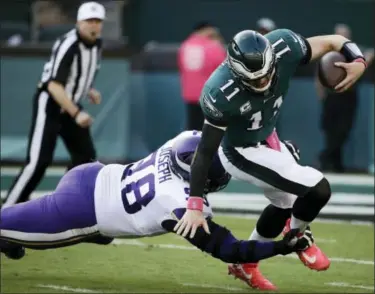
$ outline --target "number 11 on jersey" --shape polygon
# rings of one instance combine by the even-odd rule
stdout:
[[[230,101],[236,94],[240,92],[240,90],[237,86],[235,89],[234,87],[234,91],[229,95],[226,95],[224,94],[228,101]],[[224,93],[224,91],[234,83],[234,81],[235,80],[231,79],[227,81],[229,82],[227,83],[221,87],[220,86],[220,90]]]

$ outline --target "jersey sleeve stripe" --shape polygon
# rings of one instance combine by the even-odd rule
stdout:
[[[218,129],[220,129],[224,131],[226,130],[226,127],[220,126],[215,125],[210,122],[206,119],[205,118],[204,124],[207,124]]]
[[[62,41],[57,50],[54,57],[53,61],[53,65],[52,78],[55,78],[57,74],[59,68],[62,62],[64,57],[67,53],[73,44],[77,41],[77,37],[73,34],[70,34]]]

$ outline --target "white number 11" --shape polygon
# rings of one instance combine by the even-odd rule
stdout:
[[[234,97],[237,93],[239,93],[240,90],[237,86],[235,89],[234,87],[234,91],[231,94],[227,96],[225,94],[225,96],[229,102],[230,100],[230,99]],[[220,88],[220,89],[224,94],[224,90],[226,89],[234,83],[234,81],[235,80],[231,79],[227,83]]]

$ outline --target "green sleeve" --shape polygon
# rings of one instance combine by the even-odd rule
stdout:
[[[227,103],[222,99],[226,99],[220,96],[220,92],[213,93],[213,92],[205,88],[202,92],[200,99],[200,105],[203,113],[206,120],[213,124],[217,126],[227,126],[229,118],[229,114],[227,110]]]
[[[270,40],[273,45],[277,55],[279,59],[283,59],[289,63],[293,63],[297,65],[309,63],[311,58],[311,49],[310,45],[306,39],[300,35],[288,29],[278,29],[268,34]]]

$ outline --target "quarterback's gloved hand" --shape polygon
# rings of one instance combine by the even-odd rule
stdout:
[[[299,229],[293,229],[288,232],[281,241],[278,241],[278,250],[280,254],[285,255],[298,251],[302,251],[312,245],[314,241],[311,232],[309,228],[307,228],[303,234],[301,234]]]
[[[282,141],[292,155],[296,161],[297,162],[299,162],[300,158],[300,151],[296,144],[289,140],[284,140]]]

